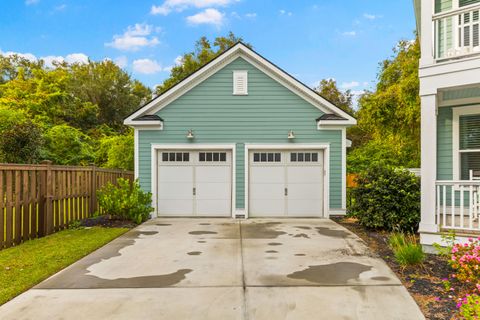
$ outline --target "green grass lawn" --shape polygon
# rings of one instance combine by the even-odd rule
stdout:
[[[94,227],[89,229],[74,229],[61,231],[43,238],[28,241],[18,246],[6,249],[0,251],[0,305],[37,284],[45,279],[119,236],[129,230],[125,228],[108,228]]]

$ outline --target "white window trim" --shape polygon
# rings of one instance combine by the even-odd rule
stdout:
[[[324,196],[323,194],[324,199],[323,218],[329,218],[330,214],[331,214],[329,206],[329,194],[330,172],[329,168],[330,162],[330,144],[294,144],[296,145],[288,144],[258,144],[246,143],[245,146],[244,156],[245,186],[245,196],[244,201],[245,213],[245,218],[249,218],[249,155],[250,151],[255,150],[323,150],[324,156]]]
[[[248,71],[246,70],[234,70],[233,73],[233,95],[239,96],[243,96],[248,95]],[[245,91],[243,92],[239,92],[238,93],[236,84],[237,80],[237,77],[240,77],[243,76],[245,77]]]
[[[232,172],[231,181],[232,185],[231,200],[231,214],[232,218],[235,218],[236,206],[236,144],[151,144],[151,182],[152,204],[154,210],[151,217],[158,217],[157,202],[157,187],[158,181],[157,172],[157,165],[159,150],[192,150],[196,151],[201,150],[227,150],[231,151],[232,161]]]
[[[480,114],[480,104],[475,106],[461,107],[453,108],[452,129],[452,136],[453,142],[452,140],[453,163],[452,165],[453,169],[453,181],[459,181],[461,177],[460,174],[460,155],[459,138],[460,134],[459,121],[460,116],[465,115],[471,115]]]

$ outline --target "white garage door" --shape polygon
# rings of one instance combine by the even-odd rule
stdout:
[[[249,155],[249,216],[254,217],[323,217],[323,185],[324,171],[322,150],[294,151],[251,151]]]
[[[167,151],[159,151],[157,173],[158,177],[157,184],[157,208],[159,216],[231,216],[232,158],[230,151],[203,151],[181,150],[175,151],[169,150]]]

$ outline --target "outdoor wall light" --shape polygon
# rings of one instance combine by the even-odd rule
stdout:
[[[294,139],[295,137],[295,135],[293,131],[291,129],[288,133],[288,139]]]
[[[189,139],[193,139],[194,138],[194,134],[192,129],[188,130],[186,137]]]

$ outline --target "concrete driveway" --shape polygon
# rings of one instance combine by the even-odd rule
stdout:
[[[148,222],[122,236],[6,304],[0,307],[0,319],[223,319],[289,320],[300,319],[424,319],[417,305],[394,274],[381,259],[372,256],[362,241],[344,228],[329,220],[298,219],[278,220],[255,220],[239,221],[227,219],[156,219]]]

